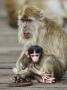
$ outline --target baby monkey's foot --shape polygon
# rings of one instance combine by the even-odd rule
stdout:
[[[19,74],[15,76],[14,77],[14,81],[15,83],[19,83],[24,81],[24,80]]]
[[[14,76],[14,79],[13,79],[15,83],[22,83],[31,82],[31,79],[29,77],[23,78],[18,74],[19,75]]]
[[[15,75],[17,76],[13,76],[13,78],[14,82],[10,83],[9,82],[9,87],[19,87],[24,86],[28,86],[32,85],[32,81],[31,83],[30,79],[26,78],[25,79],[20,76],[21,75]]]

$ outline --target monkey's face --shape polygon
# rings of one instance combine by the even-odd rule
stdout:
[[[34,52],[30,54],[30,56],[32,60],[33,63],[35,63],[39,62],[40,53],[36,53],[34,50]]]
[[[22,41],[22,43],[26,43],[28,40],[28,44],[30,40],[30,44],[32,41],[32,44],[36,44],[37,40],[39,36],[39,31],[40,29],[38,28],[41,28],[41,24],[42,24],[40,20],[38,19],[41,19],[42,15],[39,10],[33,7],[34,8],[30,7],[28,7],[24,10],[24,14],[22,16],[21,21],[20,19],[21,23],[20,25],[19,25],[21,29],[19,29],[19,38],[20,36],[19,41]]]
[[[30,18],[26,19],[22,19],[22,34],[24,39],[29,39],[37,36],[38,32],[38,27],[39,29],[40,23],[36,20],[34,20]]]
[[[22,26],[23,34],[23,38],[27,39],[32,38],[32,31],[34,30],[34,26],[32,24],[33,21],[30,19],[22,19],[22,24],[23,28]]]

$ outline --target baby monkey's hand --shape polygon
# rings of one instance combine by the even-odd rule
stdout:
[[[54,77],[53,78],[51,74],[47,73],[43,73],[41,76],[41,78],[42,76],[41,83],[49,83],[47,84],[51,83],[54,83],[55,82],[55,78]]]

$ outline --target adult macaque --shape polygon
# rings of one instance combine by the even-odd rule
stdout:
[[[55,78],[57,79],[55,80],[60,80],[63,75],[67,69],[67,35],[64,31],[63,28],[62,28],[55,23],[55,22],[50,19],[49,19],[46,17],[45,16],[41,10],[33,6],[27,6],[24,11],[22,15],[22,17],[19,13],[19,18],[18,22],[19,28],[19,40],[23,45],[23,50],[20,57],[19,58],[16,64],[16,70],[14,70],[15,75],[16,74],[19,72],[21,73],[26,72],[26,70],[22,70],[22,66],[23,67],[25,63],[28,63],[28,60],[24,58],[26,58],[25,54],[27,50],[30,47],[28,46],[34,45],[38,45],[42,47],[44,52],[46,55],[46,56],[44,55],[39,64],[40,66],[40,70],[43,72],[51,74],[52,77]]]

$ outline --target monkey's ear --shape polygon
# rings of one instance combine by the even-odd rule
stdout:
[[[38,12],[38,16],[37,14],[36,19],[40,20],[41,22],[45,17],[45,15],[43,10],[41,10]]]

